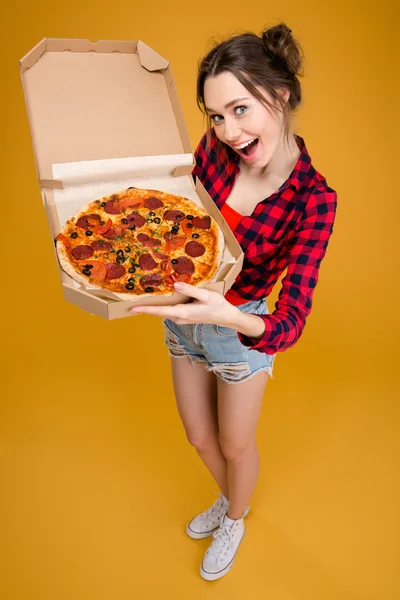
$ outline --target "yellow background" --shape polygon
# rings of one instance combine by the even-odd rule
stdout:
[[[111,2],[9,2],[1,26],[2,93],[2,159],[1,278],[2,284],[1,391],[0,597],[5,600],[107,600],[179,598],[268,598],[275,600],[392,600],[400,597],[399,564],[399,523],[398,294],[398,165],[393,161],[398,149],[397,113],[398,101],[394,3],[291,1],[280,3],[236,0],[195,3],[115,0]],[[203,582],[198,573],[200,560],[211,540],[192,541],[183,532],[188,519],[211,504],[218,489],[185,436],[176,411],[160,320],[143,316],[107,322],[64,302],[36,175],[17,61],[42,38],[141,39],[171,61],[193,147],[203,131],[203,121],[195,103],[196,66],[213,36],[261,29],[284,19],[305,49],[304,102],[294,129],[304,137],[315,166],[338,192],[339,206],[335,232],[322,268],[312,313],[299,344],[276,359],[275,379],[268,384],[258,432],[262,471],[247,523],[247,534],[232,572],[217,583]],[[86,358],[93,347],[101,361]],[[32,228],[35,232],[35,244],[28,242]],[[272,310],[277,290],[268,302]]]

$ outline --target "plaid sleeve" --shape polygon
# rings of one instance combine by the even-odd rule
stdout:
[[[271,354],[288,349],[295,344],[302,334],[307,317],[311,310],[313,293],[317,283],[320,264],[325,255],[329,240],[333,230],[337,201],[337,196],[335,191],[327,187],[313,192],[308,201],[291,250],[287,272],[282,282],[282,286],[274,312],[269,315],[260,315],[265,323],[265,332],[261,339],[249,338],[239,333],[239,338],[242,344],[267,354]]]

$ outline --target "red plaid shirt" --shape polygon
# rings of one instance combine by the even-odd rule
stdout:
[[[265,321],[265,331],[261,339],[249,338],[239,333],[239,338],[242,344],[267,354],[283,351],[294,345],[301,335],[311,309],[313,293],[317,283],[320,264],[325,255],[329,239],[333,230],[337,198],[336,192],[328,186],[324,177],[313,168],[303,138],[295,136],[301,154],[290,176],[277,191],[256,206],[251,216],[243,216],[233,233],[244,251],[244,265],[232,288],[232,293],[238,294],[244,301],[257,300],[268,296],[283,272],[287,268],[274,312],[260,317]],[[220,210],[229,195],[239,170],[239,155],[218,139],[212,128],[202,138],[195,153],[196,164],[193,173],[201,182]]]

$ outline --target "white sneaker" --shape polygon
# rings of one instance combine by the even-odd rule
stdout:
[[[206,552],[200,567],[200,574],[202,578],[209,581],[216,580],[224,576],[233,566],[239,546],[245,534],[244,518],[228,522],[228,518],[225,513],[221,519],[221,524],[218,530],[213,533],[214,540],[211,544]]]
[[[229,502],[223,494],[219,494],[215,492],[218,496],[218,498],[210,508],[193,518],[188,524],[186,528],[186,532],[192,539],[201,539],[212,536],[219,528],[221,519],[228,510],[229,506]],[[248,505],[244,512],[243,517],[248,515],[250,508]]]

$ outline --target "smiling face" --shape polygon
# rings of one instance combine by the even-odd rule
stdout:
[[[206,109],[214,126],[217,137],[236,151],[249,167],[262,168],[268,164],[282,142],[284,127],[283,113],[275,109],[268,109],[244,87],[234,75],[228,72],[224,72],[214,77],[207,77],[204,86],[204,97]],[[269,103],[276,107],[276,103],[266,91],[258,88]],[[288,92],[283,96],[287,100]]]

